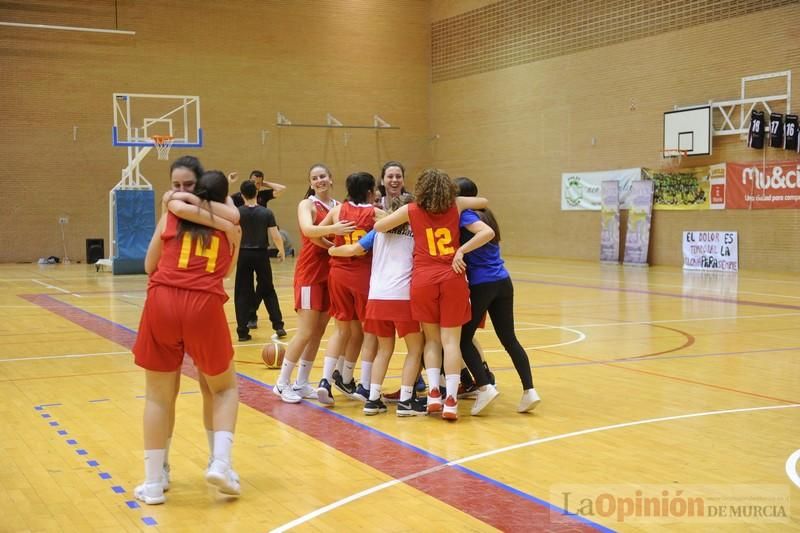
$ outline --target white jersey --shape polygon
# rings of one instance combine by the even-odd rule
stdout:
[[[410,230],[400,233],[389,232],[376,234],[372,250],[372,267],[368,300],[410,300],[410,289],[413,259],[414,240]]]

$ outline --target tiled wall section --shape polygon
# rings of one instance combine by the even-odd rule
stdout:
[[[499,69],[655,35],[791,4],[796,4],[798,0],[671,0],[642,2],[629,0],[506,0],[432,23],[432,80],[436,82]]]

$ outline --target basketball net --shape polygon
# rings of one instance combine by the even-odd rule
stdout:
[[[669,149],[671,150],[665,150],[661,152],[661,156],[660,167],[669,171],[673,171],[680,168],[682,160],[688,153],[686,150]]]
[[[152,137],[154,145],[157,151],[158,159],[161,160],[168,160],[170,149],[175,140],[173,136],[163,135],[153,135]]]

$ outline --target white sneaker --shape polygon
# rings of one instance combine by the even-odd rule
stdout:
[[[233,470],[229,464],[216,458],[209,467],[206,473],[206,480],[208,484],[217,488],[221,494],[238,496],[241,492],[239,479],[237,474]]]
[[[317,399],[317,390],[307,382],[302,385],[295,383],[292,387],[292,391],[299,395],[304,399]]]
[[[482,389],[478,390],[474,405],[471,409],[471,415],[475,416],[479,414],[483,411],[496,399],[499,394],[495,386],[488,384]]]
[[[291,386],[287,385],[283,385],[275,384],[272,390],[274,394],[280,397],[283,402],[290,403],[298,403],[302,401],[302,397],[297,393],[293,391]]]
[[[135,487],[134,492],[135,497],[146,504],[151,505],[163,504],[165,501],[164,490],[161,482],[155,482],[153,483],[144,483]]]
[[[534,388],[524,391],[519,405],[517,411],[517,412],[522,413],[532,411],[541,401],[540,397]]]

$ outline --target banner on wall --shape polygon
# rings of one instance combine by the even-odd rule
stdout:
[[[726,163],[726,170],[727,181],[726,188],[726,209],[755,209],[800,208],[800,161],[786,161],[782,162]]]
[[[725,209],[726,205],[725,201],[726,189],[726,164],[723,163],[711,165],[709,168],[710,200],[710,209]]]
[[[738,272],[738,232],[706,231],[684,231],[683,236],[683,270],[704,270]]]
[[[643,168],[644,179],[652,181],[654,185],[653,210],[704,210],[710,208],[710,181],[709,177],[710,167],[704,166],[693,168],[684,168],[671,170]]]
[[[619,263],[620,239],[620,214],[619,191],[619,182],[615,180],[609,180],[601,182],[601,228],[600,251],[600,260],[603,262]]]
[[[641,167],[615,170],[594,172],[562,173],[561,210],[601,210],[601,184],[605,181],[617,181],[619,185],[619,196],[622,209],[629,209],[628,197],[630,193],[632,183],[641,179]]]
[[[642,180],[633,182],[630,193],[630,209],[628,215],[628,222],[624,253],[624,263],[631,265],[647,265],[653,200],[654,181],[649,180]]]

